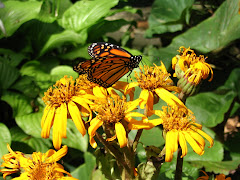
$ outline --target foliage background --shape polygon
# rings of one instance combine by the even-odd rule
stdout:
[[[6,143],[10,143],[13,150],[29,153],[36,151],[46,152],[52,145],[51,139],[42,139],[40,135],[41,130],[40,123],[44,105],[41,99],[48,88],[64,75],[79,76],[72,69],[73,65],[88,58],[87,48],[91,43],[103,41],[121,45],[135,55],[144,54],[143,64],[150,64],[155,63],[159,65],[161,59],[171,72],[171,58],[175,56],[180,46],[190,47],[200,54],[208,56],[207,62],[211,64],[214,69],[214,78],[212,82],[204,81],[199,90],[199,94],[187,99],[187,105],[195,114],[199,122],[204,125],[204,130],[214,138],[216,144],[210,149],[206,148],[204,156],[199,156],[190,149],[184,160],[183,173],[183,179],[195,179],[199,177],[200,169],[216,174],[223,173],[230,176],[234,179],[239,176],[240,150],[238,146],[240,142],[239,124],[240,70],[240,23],[239,0],[216,1],[212,0],[206,1],[182,0],[177,1],[171,0],[139,1],[129,0],[84,0],[80,1],[60,0],[21,0],[17,1],[3,0],[0,4],[0,135],[0,156],[7,154]],[[67,138],[62,142],[70,147],[67,156],[63,159],[65,168],[70,171],[74,177],[84,179],[97,179],[114,178],[114,174],[102,174],[101,170],[112,168],[110,164],[99,164],[94,155],[94,150],[88,145],[88,136],[82,137],[70,120],[68,120]],[[161,148],[164,143],[160,128],[156,127],[148,131],[144,131],[140,141],[146,146],[150,144]],[[158,179],[173,179],[175,169],[175,161],[163,164]],[[139,144],[136,165],[145,161],[147,157],[143,145]],[[134,138],[135,132],[131,132],[130,138]],[[155,108],[161,108],[159,103]],[[123,76],[122,80],[127,80]]]

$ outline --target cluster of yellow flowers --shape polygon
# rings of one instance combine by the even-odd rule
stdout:
[[[13,166],[7,163],[10,163],[9,158],[14,165],[14,171],[3,169],[4,177],[18,171],[18,167],[25,164],[26,168],[35,169],[31,166],[36,161],[54,163],[55,172],[58,169],[55,175],[61,177],[64,173],[70,176],[61,166],[53,160],[60,159],[56,154],[67,147],[65,145],[61,150],[62,138],[67,138],[67,118],[72,119],[80,133],[84,136],[88,131],[90,144],[93,148],[97,147],[96,137],[100,137],[97,131],[101,127],[105,133],[104,140],[107,142],[119,143],[120,148],[133,146],[128,139],[128,133],[132,130],[149,129],[162,124],[165,136],[165,161],[169,162],[173,159],[173,154],[180,146],[182,150],[182,158],[187,154],[187,141],[196,153],[200,155],[204,154],[205,143],[204,136],[209,142],[211,148],[213,145],[213,139],[200,129],[203,127],[195,122],[195,117],[192,111],[187,108],[182,100],[174,95],[177,93],[187,95],[193,94],[197,85],[211,73],[211,81],[213,73],[210,65],[206,63],[203,56],[197,57],[193,50],[182,47],[179,49],[180,54],[173,58],[173,69],[175,69],[175,74],[179,79],[178,86],[174,86],[169,74],[162,62],[160,66],[155,65],[152,67],[145,66],[140,68],[140,72],[135,74],[137,82],[118,82],[111,87],[106,89],[98,85],[87,80],[86,75],[81,75],[75,80],[71,77],[66,76],[61,79],[52,87],[50,87],[43,98],[46,105],[41,123],[42,129],[41,137],[48,138],[52,127],[53,144],[56,149],[61,149],[56,153],[52,150],[42,156],[34,154],[31,161],[19,152],[13,152],[9,147],[10,155],[4,157],[5,163],[1,166],[9,168]],[[153,108],[157,102],[161,99],[167,103],[167,106]],[[137,99],[133,100],[135,93],[135,87],[141,88],[141,93]],[[151,120],[147,119],[155,113],[160,118]],[[144,109],[144,114],[135,111],[137,108]],[[84,121],[82,117],[88,117],[88,121]],[[136,120],[139,116],[142,120]],[[29,177],[31,173],[26,173]],[[53,171],[49,169],[44,171]],[[25,172],[31,172],[29,169]],[[60,155],[62,157],[64,153]]]

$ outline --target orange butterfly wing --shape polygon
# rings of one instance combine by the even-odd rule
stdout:
[[[87,60],[83,62],[81,62],[76,66],[74,66],[74,70],[80,74],[82,74],[86,73],[88,76],[88,80],[106,88],[111,86],[123,76],[130,71],[137,67],[142,58],[142,56],[134,56],[127,51],[119,47],[119,46],[108,43],[101,42],[99,43],[93,43],[93,44],[89,46],[88,51],[89,55],[94,59]]]

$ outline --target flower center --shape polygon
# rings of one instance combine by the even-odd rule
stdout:
[[[44,180],[53,179],[57,178],[55,176],[56,172],[54,172],[54,168],[56,163],[51,163],[37,162],[33,162],[33,166],[31,166],[29,174],[31,179],[36,180]]]
[[[141,73],[140,71],[139,76],[135,71],[135,76],[139,84],[139,87],[142,89],[146,89],[150,91],[152,91],[160,87],[165,87],[173,84],[172,80],[169,77],[170,75],[166,70],[164,66],[165,65],[157,66],[155,64],[155,67],[147,67],[149,66],[140,67]],[[144,73],[143,71],[144,69]]]
[[[98,118],[100,119],[106,124],[110,126],[112,126],[116,123],[123,120],[125,115],[126,114],[124,114],[127,107],[126,108],[126,103],[125,98],[121,99],[121,98],[117,96],[118,97],[110,97],[104,100],[98,107],[96,111],[98,112]]]
[[[82,81],[76,80],[76,83],[71,76],[69,79],[67,76],[63,76],[65,77],[56,82],[56,84],[51,87],[44,93],[44,97],[42,98],[46,105],[50,105],[51,104],[53,106],[58,107],[63,103],[68,103],[74,95],[75,96],[82,94],[81,87],[81,85]]]
[[[163,119],[163,123],[162,123],[164,130],[169,131],[173,130],[173,129],[182,131],[187,130],[192,123],[195,122],[195,117],[191,111],[189,109],[187,113],[185,109],[173,108],[164,106],[163,109],[165,116],[160,117]]]

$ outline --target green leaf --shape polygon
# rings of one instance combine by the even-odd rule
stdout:
[[[226,161],[218,162],[204,161],[200,161],[192,162],[191,164],[193,165],[201,168],[204,167],[207,172],[214,172],[216,174],[220,174],[218,173],[228,175],[230,171],[233,171],[237,169],[240,163],[240,160],[236,161]]]
[[[159,147],[165,143],[165,142],[162,136],[162,130],[160,128],[156,127],[153,128],[149,130],[143,130],[143,132],[141,136],[140,141],[141,142],[146,146],[154,146]]]
[[[60,33],[52,34],[42,48],[39,54],[41,56],[48,51],[54,48],[62,46],[63,44],[72,43],[84,44],[87,38],[87,34],[86,30],[79,31],[79,33],[77,33],[71,30],[66,30]]]
[[[28,150],[28,153],[32,153],[33,151],[40,152],[45,152],[49,150],[49,146],[50,148],[52,145],[49,140],[41,138],[37,138],[24,133],[19,127],[14,127],[10,129],[11,135],[12,135],[12,139],[13,143],[12,144],[12,149],[14,146],[19,149],[14,149],[15,150],[21,151],[25,153],[27,153],[26,150]],[[20,150],[19,147],[16,146],[20,145],[21,143],[21,148]]]
[[[38,112],[36,113],[32,113],[27,115],[19,116],[16,117],[16,122],[21,129],[28,135],[35,136],[33,137],[41,138],[41,118],[43,114],[42,112]]]
[[[43,2],[33,1],[27,1],[23,2],[19,1],[8,1],[4,2],[5,7],[1,9],[0,14],[1,20],[2,20],[6,30],[7,37],[12,35],[22,24],[28,21],[37,17],[41,7],[42,3]],[[2,32],[0,35],[0,38],[4,37],[3,36]]]
[[[220,123],[224,120],[224,115],[228,110],[233,100],[236,95],[233,91],[228,91],[230,92],[223,92],[222,94],[209,92],[205,93],[201,93],[194,96],[188,98],[186,104],[187,107],[193,111],[195,116],[196,116],[197,122],[207,127],[213,127]]]
[[[21,74],[24,75],[32,77],[35,81],[35,82],[42,90],[47,89],[52,85],[58,80],[63,77],[60,75],[54,75],[54,76],[47,73],[44,67],[44,65],[45,63],[37,61],[30,61],[26,63],[22,66],[22,67],[20,71]],[[53,62],[49,62],[48,66],[51,66],[51,63]]]
[[[201,156],[195,153],[190,145],[188,143],[188,152],[186,156],[184,158],[185,161],[206,161],[211,162],[209,161],[217,162],[221,162],[223,159],[224,152],[223,145],[219,142],[215,140],[214,143],[213,147],[209,148],[208,149],[209,143],[207,142],[204,149],[205,153]]]
[[[7,126],[2,123],[0,123],[0,157],[4,156],[3,155],[8,153],[7,144],[7,142],[10,146],[11,140],[11,136],[10,132],[7,127]],[[0,163],[4,162],[2,161],[4,160],[0,159]]]
[[[222,90],[226,89],[233,90],[238,96],[240,99],[240,83],[239,85],[240,79],[240,68],[237,68],[233,70],[225,83],[224,86],[218,88],[218,90]]]
[[[4,92],[1,98],[1,100],[5,101],[12,107],[13,111],[13,117],[21,116],[23,115],[28,114],[32,112],[32,107],[30,103],[30,99],[29,99],[25,96],[21,94],[13,92],[7,91],[5,92]]]
[[[82,152],[86,152],[88,147],[88,135],[82,136],[82,135],[77,129],[73,121],[69,119],[68,118],[67,127],[67,138],[65,139],[63,139],[63,144],[68,145],[66,146],[81,150]]]
[[[74,171],[70,174],[74,177],[78,179],[90,180],[92,176],[92,173],[95,167],[96,163],[96,159],[91,153],[87,152],[86,153],[85,151],[84,156],[85,163],[74,170]]]
[[[39,93],[39,89],[36,84],[33,80],[34,79],[28,76],[24,76],[22,77],[15,83],[11,86],[11,89],[22,92],[22,93],[28,97],[33,98],[37,97],[37,96]]]
[[[92,1],[79,1],[77,2],[67,10],[64,13],[62,18],[59,22],[59,23],[63,28],[75,31],[75,32],[79,32],[81,30],[89,27],[96,23],[96,22],[107,14],[111,8],[117,5],[118,1],[119,0],[111,0],[113,1],[105,0],[97,1],[99,0],[94,0]]]
[[[4,61],[4,59],[0,59],[0,89],[6,89],[10,87],[16,80],[19,76],[19,72],[15,67],[11,66],[8,62]]]
[[[118,30],[123,26],[128,24],[131,23],[123,19],[119,19],[117,20],[110,21],[106,20],[102,21],[94,25],[89,28],[89,36],[90,42],[93,41],[93,42],[97,39],[98,39],[104,35],[108,32],[113,32]],[[96,29],[97,31],[99,33],[96,33]]]
[[[7,61],[9,65],[13,66],[14,67],[18,66],[22,61],[25,57],[26,58],[23,54],[19,53],[17,53],[9,49],[6,49],[0,48],[0,57],[3,61]]]
[[[184,23],[189,21],[190,15],[190,10],[194,0],[183,0],[179,1],[169,0],[155,0],[152,6],[151,14],[150,15],[148,20],[149,24],[149,28],[146,33],[147,37],[152,37],[153,34],[160,34],[168,32],[175,32],[181,30],[182,30],[183,26]]]
[[[58,75],[64,77],[66,75],[71,76],[75,79],[79,76],[78,73],[74,72],[72,67],[64,65],[60,66],[58,66],[52,69],[50,74],[53,75]]]

